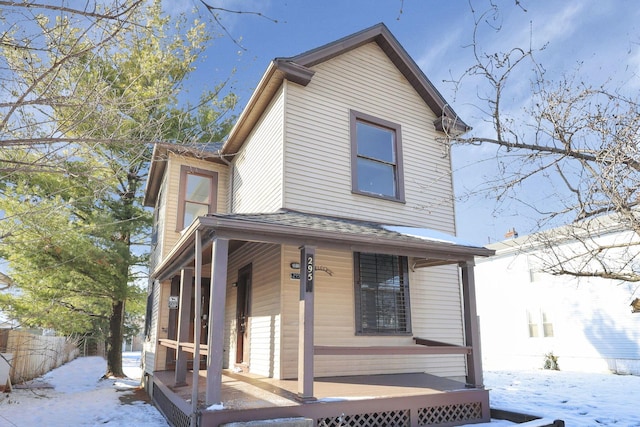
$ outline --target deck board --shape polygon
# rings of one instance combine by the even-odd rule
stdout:
[[[435,394],[466,389],[463,383],[423,373],[412,373],[410,374],[397,374],[333,377],[316,378],[314,382],[314,397],[319,400],[356,399],[409,396]],[[298,405],[297,394],[297,380],[278,380],[245,373],[236,373],[225,370],[222,381],[222,397],[225,408],[232,410]],[[154,373],[157,379],[167,386],[182,399],[191,400],[191,388],[192,372],[187,373],[187,386],[174,387],[174,371],[159,371]],[[202,370],[199,374],[199,403],[204,405],[206,384],[206,371]]]

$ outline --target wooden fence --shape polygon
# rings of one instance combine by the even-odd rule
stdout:
[[[0,343],[4,344],[2,349],[2,353],[12,354],[10,377],[12,383],[17,384],[38,377],[63,364],[77,357],[79,352],[75,341],[64,337],[36,335],[23,331],[6,329],[0,331]]]

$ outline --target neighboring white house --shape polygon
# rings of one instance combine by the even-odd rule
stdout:
[[[557,356],[560,370],[575,370],[595,372],[610,371],[615,373],[640,375],[640,313],[633,311],[640,295],[640,285],[628,282],[589,277],[556,276],[542,272],[541,260],[545,258],[544,250],[537,242],[536,235],[531,235],[505,241],[487,246],[496,251],[496,255],[488,259],[478,259],[476,269],[477,301],[480,320],[483,363],[486,369],[519,369],[542,368],[545,362],[545,355],[551,353]],[[638,238],[629,234],[609,230],[599,236],[600,241],[620,242]],[[565,236],[554,249],[568,253],[577,253],[578,242]],[[617,260],[627,262],[626,256],[635,256],[620,253]]]

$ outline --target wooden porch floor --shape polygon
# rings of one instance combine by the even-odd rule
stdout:
[[[320,401],[351,400],[424,395],[436,394],[455,391],[468,390],[463,383],[423,373],[412,373],[410,374],[394,374],[316,378],[314,382],[314,397]],[[222,396],[225,409],[235,410],[297,405],[302,403],[297,398],[297,380],[278,380],[245,373],[237,373],[225,370],[222,381]],[[158,371],[153,374],[177,396],[186,401],[191,399],[192,372],[187,373],[187,386],[174,387],[174,371]],[[205,407],[206,370],[199,371],[199,407]]]
[[[223,423],[301,417],[313,420],[313,426],[337,427],[346,425],[373,427],[401,426],[408,427],[429,426],[448,427],[490,421],[490,415],[488,391],[483,389],[467,388],[463,383],[421,373],[316,378],[314,382],[314,394],[316,401],[301,402],[297,398],[297,380],[277,380],[244,373],[224,371],[222,381],[223,410],[206,410],[205,400],[206,382],[206,371],[199,371],[198,415],[200,427],[217,427]],[[191,412],[191,384],[174,387],[174,371],[154,372],[154,401],[175,426],[188,426]],[[188,381],[192,381],[192,375],[187,375]]]

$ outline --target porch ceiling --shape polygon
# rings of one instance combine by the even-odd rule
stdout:
[[[196,231],[200,231],[203,250],[208,249],[214,238],[221,238],[233,241],[245,241],[302,246],[314,246],[319,248],[347,250],[354,252],[372,252],[408,256],[420,260],[415,266],[429,266],[467,262],[472,262],[475,256],[487,257],[494,254],[493,250],[467,244],[452,236],[442,237],[442,235],[433,238],[430,230],[406,227],[396,227],[378,223],[312,214],[288,210],[282,210],[274,213],[252,214],[212,214],[198,218],[184,231],[182,236],[168,255],[151,275],[158,280],[164,280],[193,262]]]

